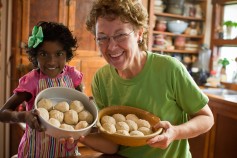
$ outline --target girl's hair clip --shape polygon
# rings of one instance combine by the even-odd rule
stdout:
[[[41,26],[37,27],[39,26],[34,26],[32,30],[32,35],[29,37],[28,42],[28,47],[30,48],[34,47],[32,48],[36,48],[42,41],[43,43],[43,33],[42,28]]]

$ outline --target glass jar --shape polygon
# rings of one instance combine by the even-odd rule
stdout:
[[[163,21],[156,21],[155,27],[155,31],[159,31],[163,32],[166,31],[167,27],[167,22],[162,20]]]

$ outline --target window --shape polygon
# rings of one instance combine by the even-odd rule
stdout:
[[[227,82],[233,83],[237,81],[237,79],[234,79],[234,77],[237,73],[237,27],[233,27],[230,35],[227,35],[227,28],[225,25],[223,28],[224,34],[223,39],[217,39],[213,38],[212,44],[213,48],[212,49],[213,53],[212,68],[217,71],[217,74],[220,73],[221,66],[222,65],[218,64],[218,60],[221,59],[227,58],[228,59],[230,63],[226,68],[227,78]],[[228,21],[237,22],[237,18],[236,14],[232,14],[237,10],[237,4],[220,4],[218,7],[214,8],[218,11],[216,13],[220,15],[214,16],[215,21],[213,22],[215,23],[219,21],[221,23]],[[223,19],[219,19],[217,18],[222,18]],[[211,36],[214,37],[214,35]]]
[[[237,22],[237,18],[236,14],[232,14],[236,12],[237,8],[237,4],[231,4],[229,5],[224,5],[224,12],[223,19],[224,23],[226,21],[230,21]],[[237,37],[237,27],[232,27],[231,32],[230,40],[231,39],[233,39]],[[225,26],[224,29],[224,39],[226,36],[227,29]]]

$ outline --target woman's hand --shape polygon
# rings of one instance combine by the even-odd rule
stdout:
[[[34,110],[25,112],[25,121],[29,126],[31,128],[36,130],[40,132],[45,131],[45,129],[41,124],[39,121],[39,110],[38,112],[35,108]]]
[[[60,143],[65,144],[66,143],[70,144],[74,144],[75,141],[73,137],[69,137],[68,139],[64,138],[60,138]]]
[[[147,143],[149,146],[163,149],[166,149],[173,140],[174,142],[177,133],[175,131],[175,126],[173,126],[169,123],[171,122],[165,121],[161,121],[153,127],[156,129],[163,128],[163,133],[160,135],[158,135],[148,140]]]

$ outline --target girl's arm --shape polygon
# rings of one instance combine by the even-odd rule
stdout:
[[[25,101],[29,100],[31,96],[31,94],[26,92],[21,92],[23,93],[18,93],[14,94],[9,98],[0,111],[0,121],[8,123],[9,122],[25,122],[23,112],[19,113],[21,112],[14,111],[17,107]]]
[[[27,123],[30,127],[39,131],[43,131],[44,129],[41,127],[39,122],[38,121],[38,115],[39,115],[38,111],[34,110],[35,111],[20,111],[22,112],[15,111],[16,107],[23,103],[25,101],[29,101],[31,97],[31,94],[27,92],[20,92],[22,93],[17,93],[12,95],[7,101],[4,105],[2,109],[0,111],[0,120],[1,122],[10,123],[15,123],[22,122]]]

